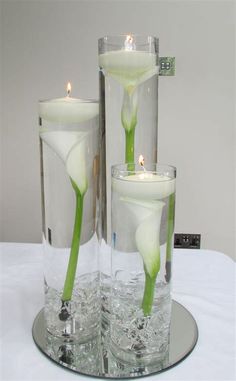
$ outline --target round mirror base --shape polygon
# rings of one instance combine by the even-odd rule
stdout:
[[[172,306],[171,325],[170,332],[169,349],[163,360],[155,364],[144,366],[136,365],[134,366],[119,360],[110,353],[106,337],[98,337],[89,342],[81,344],[75,344],[67,339],[57,339],[47,333],[45,325],[43,309],[39,312],[34,321],[32,331],[34,341],[38,348],[50,359],[60,365],[79,374],[101,378],[111,378],[115,379],[134,378],[146,376],[164,371],[176,365],[187,357],[195,347],[198,337],[198,328],[195,320],[188,310],[174,300]]]

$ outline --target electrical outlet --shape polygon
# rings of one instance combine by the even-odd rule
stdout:
[[[199,234],[194,234],[176,233],[174,236],[174,248],[183,248],[196,249],[200,249],[201,237],[201,235]]]

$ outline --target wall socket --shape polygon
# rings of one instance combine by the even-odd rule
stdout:
[[[201,235],[199,234],[189,234],[181,233],[177,233],[175,234],[174,235],[174,248],[183,248],[196,249],[200,249],[201,237]]]

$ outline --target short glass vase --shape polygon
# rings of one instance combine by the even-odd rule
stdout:
[[[173,241],[175,202],[175,187],[176,169],[171,166],[153,164],[142,167],[136,164],[131,171],[128,164],[112,166],[112,253],[110,307],[110,345],[113,355],[122,361],[139,366],[145,366],[165,360],[168,355],[170,325],[171,315],[171,264]]]

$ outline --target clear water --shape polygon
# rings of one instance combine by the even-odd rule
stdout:
[[[95,273],[91,279],[91,274],[81,276],[76,280],[72,299],[67,306],[68,318],[64,321],[60,320],[59,315],[61,311],[62,304],[61,299],[61,294],[57,290],[46,285],[45,288],[45,316],[47,329],[50,334],[59,338],[69,338],[75,341],[83,343],[98,335],[100,326],[100,306],[99,283],[99,274]]]
[[[141,308],[143,289],[142,275],[136,277],[133,281],[126,284],[118,281],[113,284],[113,294],[111,300],[111,322],[110,327],[111,349],[114,354],[123,361],[146,364],[163,359],[168,350],[170,321],[171,315],[171,308],[170,285],[163,282],[157,283],[155,291],[155,297],[151,316],[145,317]]]
[[[110,321],[110,312],[111,314],[110,307],[110,300],[111,282],[111,277],[110,277],[105,274],[101,273],[100,279],[100,283],[101,303],[101,321],[103,333],[104,334],[108,329]]]
[[[124,89],[122,85],[109,75],[105,76],[103,71],[100,69],[100,97],[101,101],[100,116],[100,123],[103,151],[103,157],[101,161],[102,179],[102,208],[103,230],[103,237],[110,244],[111,230],[111,173],[110,169],[112,165],[125,162],[125,131],[122,125],[121,116],[122,107],[124,96]],[[142,154],[145,158],[146,162],[153,163],[157,161],[157,102],[158,86],[157,75],[155,75],[145,82],[140,84],[136,90],[137,94],[137,124],[135,130],[135,138],[134,157],[135,163],[138,163],[139,155]]]
[[[66,165],[52,149],[45,143],[41,140],[41,174],[42,196],[43,230],[44,236],[47,242],[54,248],[67,248],[71,246],[72,236],[74,225],[76,202],[75,194],[70,179],[66,170]],[[94,152],[95,140],[91,138],[88,144],[87,150],[92,154],[86,157],[87,170],[88,188],[85,194],[84,199],[81,236],[80,243],[82,245],[90,240],[96,232],[98,222],[97,215],[99,208],[99,201],[97,197],[98,181],[98,174],[96,169],[98,153]]]
[[[112,281],[110,307],[110,327],[111,349],[114,355],[121,360],[134,364],[146,365],[163,359],[168,350],[171,309],[170,283],[171,277],[171,242],[173,238],[170,224],[172,220],[169,216],[173,215],[173,206],[171,194],[173,182],[157,183],[135,184],[130,182],[128,187],[124,186],[121,179],[113,177],[112,206],[112,231],[113,235],[112,246]],[[147,307],[147,293],[144,295],[145,285],[144,267],[146,272],[155,271],[155,287],[151,311],[147,309],[150,316],[145,316],[142,307],[142,300]],[[154,268],[158,262],[158,271]],[[149,297],[152,291],[149,287]]]

